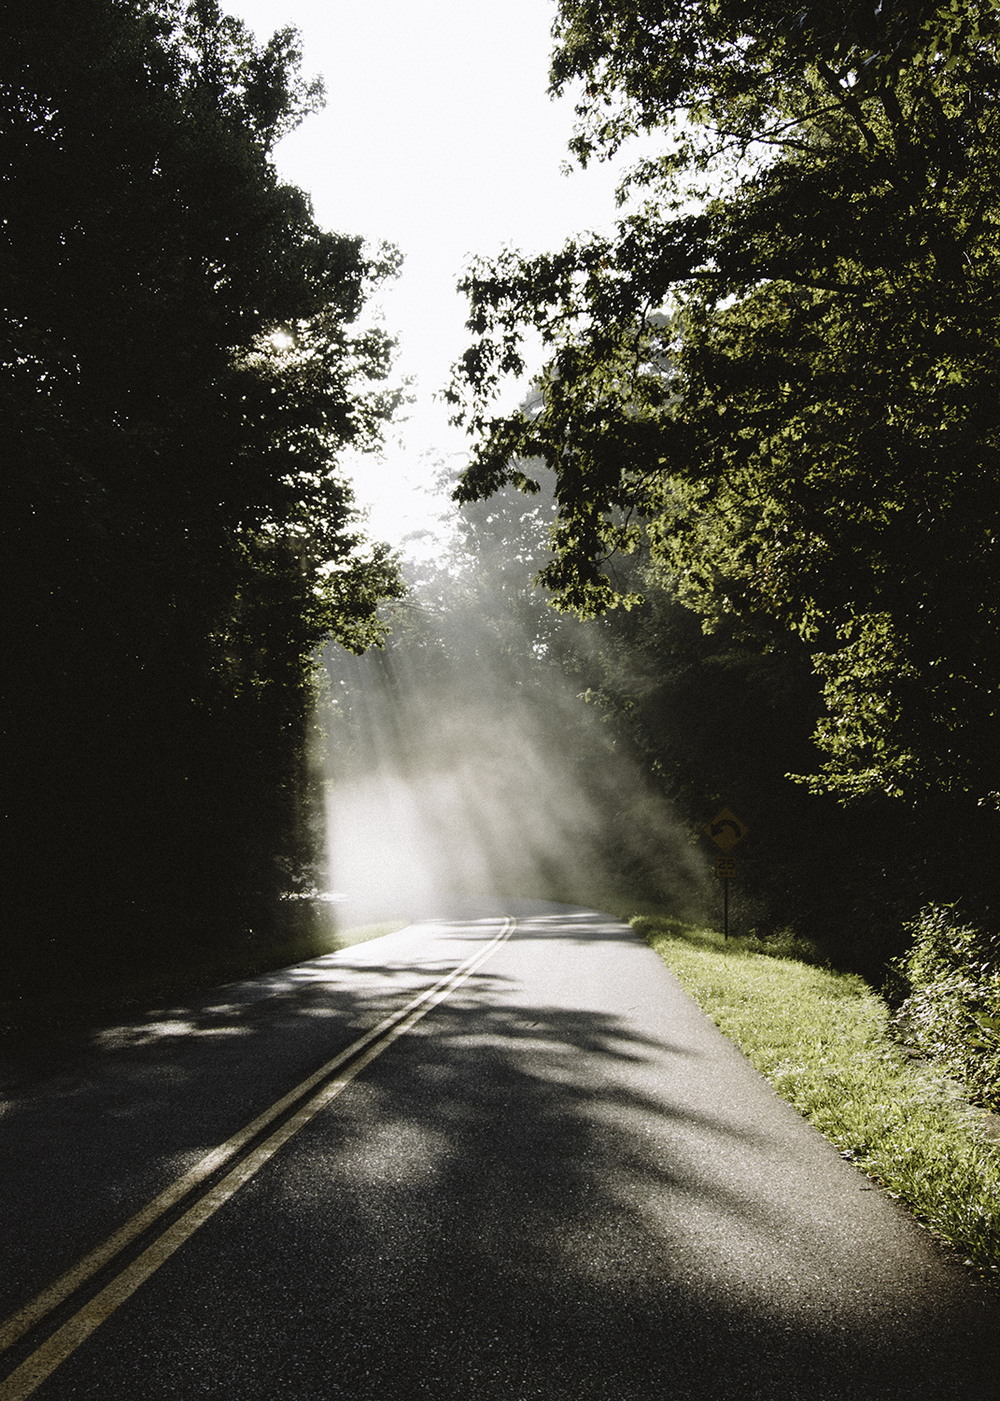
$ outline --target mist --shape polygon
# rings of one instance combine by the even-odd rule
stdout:
[[[332,651],[326,657],[326,699],[328,876],[344,925],[433,916],[523,898],[601,905],[657,900],[689,916],[704,908],[704,873],[689,837],[599,707],[586,699],[588,651],[594,627],[556,614],[530,584],[544,550],[551,510],[546,502],[511,491],[501,501],[466,509],[451,540],[432,564],[410,565],[410,596],[389,611],[387,646],[359,657]]]

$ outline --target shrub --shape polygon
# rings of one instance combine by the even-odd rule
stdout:
[[[928,905],[907,927],[914,940],[909,950],[896,964],[908,991],[894,1019],[895,1032],[911,1049],[939,1063],[948,1073],[956,1078],[975,1101],[1000,1109],[1000,944],[994,935],[959,921],[955,905]]]

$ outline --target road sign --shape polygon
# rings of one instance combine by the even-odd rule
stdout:
[[[737,863],[734,857],[720,856],[716,858],[715,867],[715,877],[721,879],[732,879],[736,877],[737,871]]]
[[[710,822],[704,825],[702,831],[725,853],[731,851],[747,834],[749,830],[745,823],[728,807],[723,807]]]

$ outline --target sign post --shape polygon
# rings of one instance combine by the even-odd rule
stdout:
[[[723,909],[724,939],[729,938],[729,882],[736,877],[736,860],[727,854],[746,836],[749,829],[729,807],[723,807],[710,822],[705,824],[702,830],[724,854],[716,858],[715,877],[723,881]]]

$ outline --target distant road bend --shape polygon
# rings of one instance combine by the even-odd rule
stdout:
[[[0,1401],[188,1401],[334,1401],[706,1401],[889,1398],[1000,1401],[1000,1312],[996,1298],[772,1092],[629,928],[593,911],[527,904],[510,912],[432,922],[115,1027],[79,1055],[0,1064],[0,1211],[6,1259],[0,1281]]]

